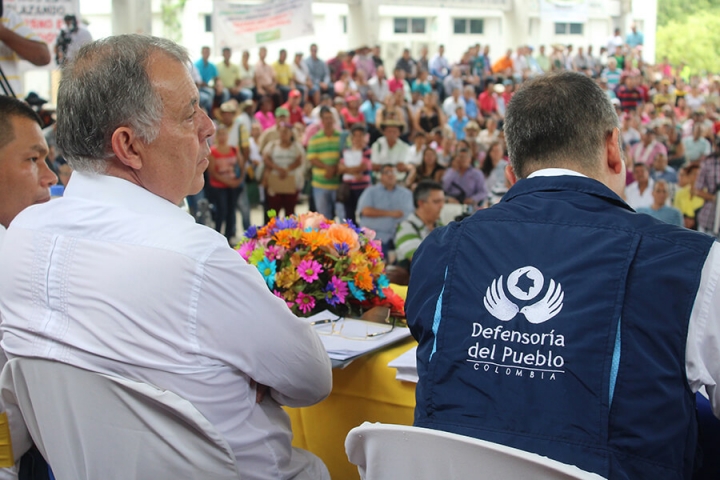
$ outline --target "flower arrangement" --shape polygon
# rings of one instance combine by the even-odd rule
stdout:
[[[285,301],[287,305],[296,315],[307,316],[328,309],[341,316],[345,316],[378,306],[389,307],[393,316],[404,317],[404,301],[390,288],[388,279],[384,273],[385,267],[380,241],[375,239],[375,232],[365,228],[359,228],[350,221],[339,223],[327,219],[322,215],[314,212],[278,219],[271,210],[269,223],[262,227],[251,226],[235,249],[247,262],[257,267],[268,287],[274,294]]]

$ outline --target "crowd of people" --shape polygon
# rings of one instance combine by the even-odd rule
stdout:
[[[492,59],[489,46],[471,45],[456,62],[446,58],[442,44],[432,56],[425,47],[415,59],[407,48],[393,64],[383,60],[379,46],[339,52],[327,61],[320,58],[318,45],[311,45],[308,58],[298,51],[290,62],[284,49],[273,64],[262,47],[255,63],[245,50],[238,64],[232,62],[232,50],[224,48],[220,64],[210,62],[210,48],[205,46],[193,69],[203,105],[211,117],[228,129],[228,161],[212,163],[205,194],[213,206],[215,225],[232,241],[236,236],[234,205],[239,205],[245,230],[249,226],[250,205],[261,203],[264,209],[292,215],[301,198],[308,198],[309,208],[331,218],[347,219],[377,229],[390,260],[410,261],[394,256],[395,233],[414,207],[410,193],[421,182],[437,182],[444,192],[445,202],[459,204],[465,214],[498,203],[509,187],[505,174],[508,158],[503,128],[506,109],[519,85],[546,72],[575,71],[591,77],[605,92],[622,121],[622,145],[629,168],[625,198],[633,208],[692,229],[713,230],[715,180],[711,166],[703,161],[711,156],[716,134],[720,128],[720,77],[690,75],[687,65],[647,64],[642,59],[643,35],[634,27],[625,39],[618,32],[595,54],[592,46],[559,45],[532,47],[523,45]],[[385,195],[362,195],[371,185],[385,189]],[[438,218],[428,218],[425,226],[431,231]],[[397,189],[403,191],[401,203],[390,193]],[[655,192],[656,179],[667,182]],[[236,194],[223,195],[223,190],[235,190]]]

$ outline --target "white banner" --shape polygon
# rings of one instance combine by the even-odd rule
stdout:
[[[52,53],[58,35],[61,29],[65,27],[64,16],[70,14],[74,14],[78,16],[78,21],[80,21],[79,12],[79,0],[4,0],[4,9],[8,11],[13,11],[19,15],[27,25],[31,29],[40,36],[40,38],[48,44]],[[55,65],[53,61],[50,65]]]
[[[235,49],[243,49],[314,34],[313,19],[311,7],[311,0],[271,0],[265,3],[252,5],[245,5],[222,0],[215,0],[213,14],[213,28],[217,53],[224,47],[229,47]]]
[[[549,20],[555,22],[585,23],[588,19],[588,0],[540,0],[540,12],[543,19]]]

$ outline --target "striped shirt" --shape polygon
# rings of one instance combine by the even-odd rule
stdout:
[[[340,158],[340,132],[335,130],[331,136],[326,136],[322,130],[310,139],[307,150],[307,155],[308,161],[318,160],[324,164],[332,166],[338,165]],[[336,175],[329,179],[325,177],[325,170],[313,166],[312,171],[312,186],[314,187],[333,190],[338,188],[340,181],[340,176]]]
[[[24,92],[19,69],[19,62],[21,59],[17,54],[4,43],[0,41],[0,65],[17,97],[22,97]],[[4,27],[22,37],[33,41],[42,42],[42,39],[32,30],[26,25],[19,15],[12,11],[6,9],[0,19]]]
[[[415,252],[422,242],[431,232],[420,218],[415,213],[411,213],[406,220],[399,224],[394,240],[397,257],[399,261],[406,260],[411,261]],[[440,222],[436,222],[435,228],[442,226]]]

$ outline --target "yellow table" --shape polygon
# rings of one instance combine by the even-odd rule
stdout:
[[[415,384],[395,380],[396,370],[387,366],[389,362],[417,344],[414,339],[410,338],[396,345],[353,361],[350,365],[343,369],[334,369],[333,374],[333,391],[327,399],[320,403],[311,407],[295,409],[286,409],[291,419],[294,436],[293,445],[307,450],[319,456],[326,464],[333,480],[359,479],[357,467],[349,462],[345,453],[344,442],[348,432],[365,421],[412,425],[415,405]]]

